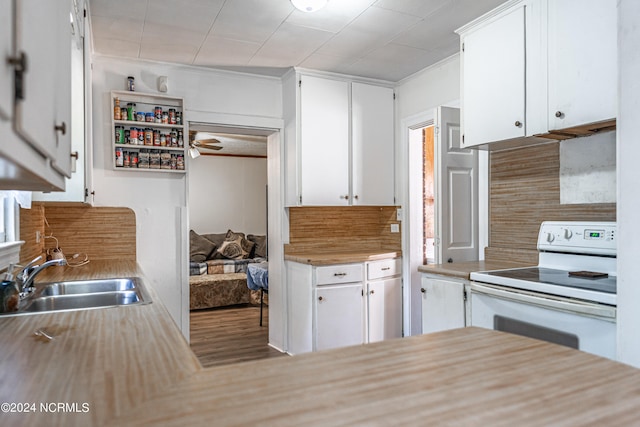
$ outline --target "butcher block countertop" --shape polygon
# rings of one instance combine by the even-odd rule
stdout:
[[[86,426],[165,425],[188,426],[211,425],[335,426],[340,425],[467,425],[516,426],[640,425],[640,370],[573,349],[506,333],[476,328],[466,328],[327,351],[205,369],[200,366],[150,284],[146,285],[155,301],[148,305],[0,318],[0,393],[2,405],[0,425]],[[134,263],[121,263],[115,268],[94,262],[85,267],[52,269],[41,280],[127,276],[139,273]],[[52,342],[33,334],[39,328],[55,336]],[[22,403],[22,413],[3,411]],[[35,404],[34,412],[24,413],[24,404]]]
[[[368,250],[332,252],[314,251],[305,251],[285,253],[285,260],[317,266],[328,265],[352,263],[371,261],[401,257],[401,251],[387,251],[379,249],[374,249]]]
[[[418,271],[425,273],[448,276],[468,280],[471,272],[496,270],[523,267],[527,267],[531,265],[514,262],[504,261],[474,261],[472,262],[466,262],[439,264],[431,264],[420,266],[418,267]]]

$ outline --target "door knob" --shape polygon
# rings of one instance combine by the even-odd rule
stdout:
[[[321,296],[319,296],[318,299],[319,301],[323,301],[323,297]]]
[[[559,118],[563,118],[564,117],[564,113],[560,111],[556,111],[555,113],[555,117]]]
[[[519,121],[517,121],[514,123],[516,127],[521,127],[522,125],[523,124]]]

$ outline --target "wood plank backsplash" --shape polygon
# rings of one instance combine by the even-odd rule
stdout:
[[[56,241],[50,238],[42,239],[39,244],[35,242],[35,227],[40,227],[41,235],[48,236],[53,235],[58,241],[58,245],[67,258],[75,254],[87,254],[90,260],[136,260],[136,229],[135,214],[130,208],[112,207],[93,207],[89,206],[42,202],[44,203],[34,203],[31,210],[21,209],[21,238],[26,241],[21,251],[21,262],[25,262],[40,254],[47,249],[55,247]],[[46,219],[48,226],[44,225]]]
[[[343,207],[289,207],[290,245],[298,249],[321,249],[360,250],[366,248],[392,250],[401,251],[401,233],[391,233],[390,228],[391,224],[400,224],[396,219],[396,206],[348,206]]]
[[[490,153],[490,217],[489,246],[485,251],[485,258],[490,259],[512,259],[518,261],[537,263],[536,239],[542,221],[570,220],[575,221],[616,221],[616,204],[560,204],[559,153],[559,142],[554,142],[536,146]]]

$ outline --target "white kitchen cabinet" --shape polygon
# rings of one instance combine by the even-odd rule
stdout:
[[[362,282],[349,284],[320,286],[315,289],[315,306],[316,320],[314,349],[318,351],[339,347],[362,344],[364,340]]]
[[[549,50],[548,55],[549,77],[549,102],[548,117],[550,130],[558,130],[616,118],[617,104],[617,12],[615,0],[553,0],[548,3],[548,12]]]
[[[295,354],[383,340],[402,336],[402,303],[401,258],[359,263],[314,266],[286,260],[288,296],[288,353]]]
[[[446,277],[422,274],[422,333],[428,333],[463,327],[466,325],[467,311],[467,298],[466,288],[469,284],[464,281]]]
[[[354,81],[349,77],[326,77],[294,72],[284,79],[285,152],[286,176],[286,205],[294,206],[394,205],[394,106],[393,91],[390,87],[378,86]]]
[[[365,315],[367,335],[367,342],[373,342],[402,337],[403,333],[402,322],[402,281],[401,276],[402,270],[400,258],[366,262],[367,273],[366,292],[366,311]]]
[[[462,148],[476,147],[490,150],[516,147],[587,135],[616,125],[617,85],[616,0],[552,0],[511,0],[457,30],[461,37],[462,123],[463,129]]]
[[[1,185],[7,189],[34,190],[58,190],[64,188],[64,176],[70,176],[71,152],[70,128],[71,124],[71,106],[70,102],[71,70],[70,57],[71,35],[70,16],[72,5],[70,0],[53,0],[45,2],[34,0],[16,0],[15,2],[3,1],[0,5],[3,24],[0,33],[0,44],[3,50],[2,65],[2,88],[0,92],[0,124],[3,137],[0,141]]]
[[[355,82],[351,83],[352,103],[352,205],[394,205],[394,200],[394,133],[394,91],[390,88]]]
[[[301,77],[300,106],[300,199],[304,205],[349,205],[349,83],[345,81],[327,79],[304,75]]]
[[[462,119],[463,135],[461,144],[462,148],[476,147],[495,141],[514,141],[546,131],[546,113],[540,110],[546,105],[539,92],[544,87],[542,78],[544,74],[542,45],[544,41],[540,39],[544,6],[541,0],[507,2],[486,15],[460,29],[462,57]]]

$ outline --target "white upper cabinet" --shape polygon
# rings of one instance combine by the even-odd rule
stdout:
[[[309,76],[301,76],[300,106],[300,177],[301,203],[305,205],[349,205],[349,83],[345,81],[333,80]]]
[[[511,0],[458,30],[461,38],[462,60],[462,104],[463,148],[474,147],[489,149],[510,148],[589,134],[615,125],[616,109],[616,0]]]
[[[548,3],[548,12],[549,50],[548,54],[549,76],[549,129],[553,131],[616,118],[617,88],[617,18],[616,0],[553,0]]]
[[[352,82],[352,187],[353,205],[392,205],[394,201],[394,125],[394,96],[393,89],[384,87]]]
[[[491,141],[499,141],[525,136],[526,119],[525,114],[525,5],[520,5],[493,19],[491,24],[479,28],[464,36],[463,96],[464,147],[474,146]]]
[[[70,22],[71,0],[53,0],[44,2],[36,0],[21,0],[9,1],[1,0],[0,5],[1,26],[0,33],[0,45],[3,55],[2,59],[0,99],[0,120],[3,137],[0,143],[0,160],[3,165],[0,178],[2,188],[25,190],[59,190],[65,187],[64,176],[70,176],[71,155],[71,102],[70,93],[71,83],[70,62],[71,28]]]
[[[346,76],[342,78],[329,78],[321,76],[293,73],[284,79],[283,85],[285,126],[286,202],[287,206],[339,206],[362,205],[394,205],[394,91],[388,87],[352,81]]]

